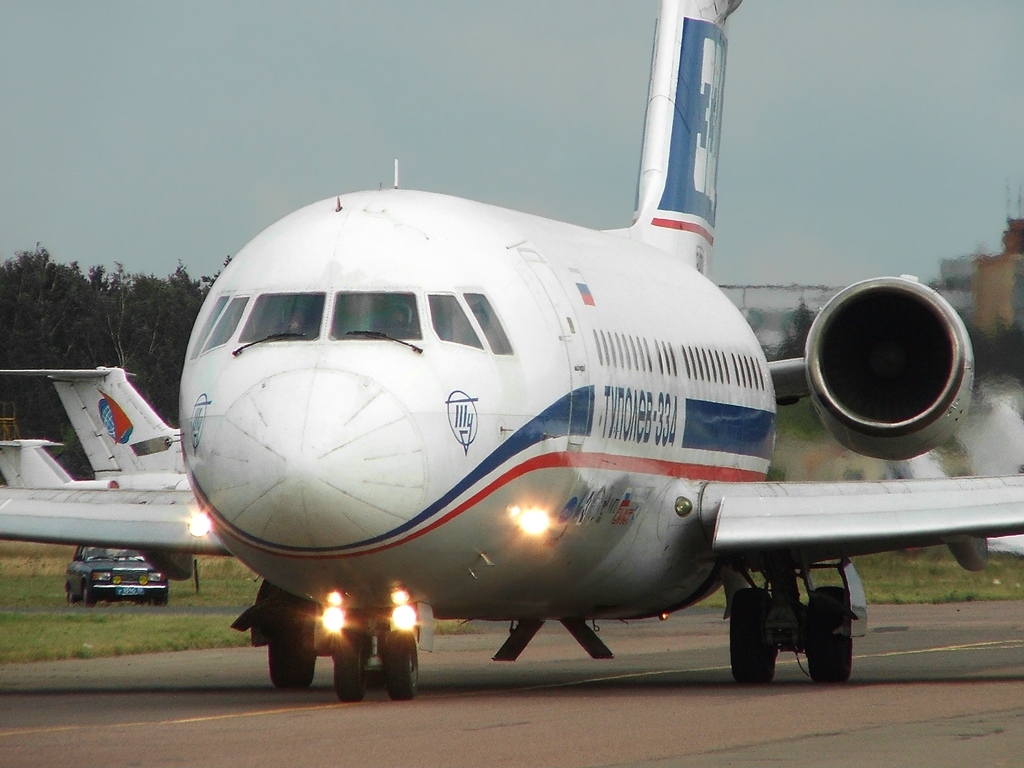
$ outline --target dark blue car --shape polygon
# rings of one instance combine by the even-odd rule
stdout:
[[[85,606],[93,606],[99,601],[126,601],[159,605],[167,605],[169,590],[166,575],[156,569],[146,561],[143,555],[133,550],[81,546],[76,549],[75,559],[68,566],[65,586],[68,603],[84,602]]]

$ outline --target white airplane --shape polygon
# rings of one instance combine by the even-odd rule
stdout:
[[[944,542],[967,569],[985,565],[985,537],[1024,532],[1024,479],[1018,477],[823,484],[765,483],[775,435],[776,406],[809,395],[830,431],[846,446],[882,458],[910,458],[950,438],[964,414],[973,382],[973,353],[963,325],[944,299],[912,278],[879,278],[846,288],[819,314],[802,358],[769,365],[742,315],[709,279],[717,200],[715,188],[726,52],[726,22],[739,0],[663,0],[656,39],[635,221],[628,229],[604,233],[453,197],[394,189],[347,194],[305,207],[272,225],[247,245],[221,274],[196,321],[180,386],[183,457],[196,499],[227,549],[266,579],[256,603],[234,623],[268,645],[271,680],[279,687],[309,686],[318,655],[333,657],[335,693],[346,702],[362,699],[369,679],[382,676],[390,698],[409,699],[417,692],[418,648],[431,648],[434,617],[509,621],[510,635],[494,659],[515,660],[545,620],[558,620],[597,659],[611,655],[587,621],[665,616],[725,586],[729,602],[732,673],[740,683],[768,683],[780,649],[805,653],[815,681],[845,681],[851,673],[853,636],[865,630],[864,594],[850,556]],[[100,516],[85,501],[62,506],[72,539],[117,533],[125,546],[152,530],[129,503]],[[18,498],[0,533],[28,537],[55,507]],[[180,505],[145,504],[149,520],[160,520],[166,548],[190,546]],[[821,569],[837,571],[843,586],[815,586]],[[109,501],[128,491],[89,491]]]
[[[45,377],[52,381],[94,473],[95,481],[74,481],[58,466],[59,472],[47,473],[41,469],[17,483],[22,486],[56,487],[70,481],[79,487],[140,488],[158,490],[189,490],[180,447],[180,430],[168,426],[129,381],[123,368],[100,367],[95,369],[0,369],[0,376]],[[3,446],[9,455],[25,449],[41,453],[44,446],[17,440]],[[38,456],[28,459],[33,467],[39,465]],[[5,471],[9,486],[13,484]]]

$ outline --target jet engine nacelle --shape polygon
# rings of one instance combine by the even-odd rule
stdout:
[[[966,328],[956,311],[937,292],[913,279],[888,277],[868,280],[848,287],[831,299],[814,321],[808,335],[805,350],[808,384],[814,406],[827,429],[843,446],[862,454],[889,460],[904,460],[933,449],[953,436],[966,412],[973,384],[973,350]]]

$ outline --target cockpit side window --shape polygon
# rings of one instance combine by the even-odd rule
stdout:
[[[281,294],[265,294],[258,297],[241,335],[238,341],[243,344],[274,338],[301,340],[312,340],[319,337],[325,301],[325,293],[283,293]]]
[[[198,336],[191,356],[193,359],[198,356],[205,342],[228,301],[229,297],[225,295],[221,295],[216,300],[213,308],[209,316],[203,326]]]
[[[422,336],[415,295],[411,293],[357,292],[341,292],[336,295],[330,335],[331,339],[370,337],[374,334],[382,334],[393,339],[406,340],[420,340]]]
[[[205,352],[226,343],[233,335],[248,303],[249,297],[235,297],[221,316],[203,350]]]
[[[442,340],[477,348],[482,350],[483,346],[455,296],[447,294],[434,294],[428,296],[432,325],[438,336]]]
[[[501,324],[488,299],[483,294],[473,293],[465,293],[464,297],[470,309],[475,317],[491,348],[492,352],[496,355],[512,355],[513,351],[508,338]]]

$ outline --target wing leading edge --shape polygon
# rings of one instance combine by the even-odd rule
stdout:
[[[874,483],[708,483],[703,489],[699,510],[716,556],[782,550],[797,552],[809,561],[856,556],[897,549],[944,544],[955,546],[971,539],[1003,536],[1024,533],[1024,476],[984,478],[979,477],[889,481]]]

